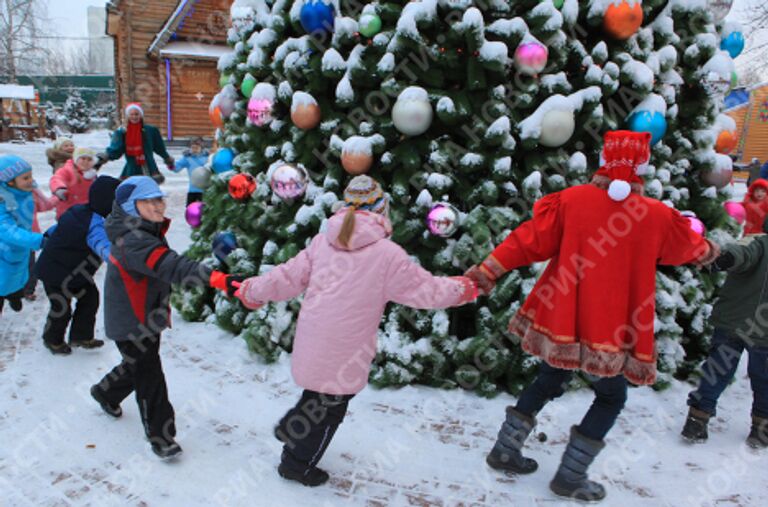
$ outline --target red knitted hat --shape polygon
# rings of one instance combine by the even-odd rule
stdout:
[[[647,132],[619,131],[608,131],[604,137],[603,155],[604,163],[595,174],[612,180],[608,190],[610,197],[618,202],[624,200],[630,193],[630,183],[643,184],[642,180],[637,173],[638,166],[648,161],[650,157],[650,146],[651,134]]]

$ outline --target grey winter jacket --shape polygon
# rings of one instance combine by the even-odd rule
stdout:
[[[158,335],[170,325],[170,313],[169,298],[172,285],[203,286],[208,284],[212,271],[203,265],[179,255],[168,247],[165,237],[170,221],[160,224],[151,222],[129,215],[116,203],[105,223],[105,229],[112,246],[104,287],[105,301],[105,330],[108,338],[118,341],[135,340]]]
[[[735,264],[727,269],[728,276],[720,290],[718,299],[714,305],[710,321],[713,326],[732,332],[752,345],[761,346],[768,346],[768,234],[756,235],[748,245],[731,244],[724,247],[723,252],[729,252],[734,255]]]

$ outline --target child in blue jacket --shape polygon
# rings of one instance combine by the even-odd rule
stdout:
[[[99,305],[100,293],[93,279],[102,262],[108,262],[111,248],[104,226],[105,217],[111,212],[119,180],[108,176],[101,176],[94,181],[89,190],[89,204],[74,205],[62,215],[57,224],[46,232],[47,241],[36,265],[36,272],[44,287],[50,301],[50,308],[43,336],[45,346],[54,354],[70,354],[72,346],[90,349],[103,346],[104,342],[94,338],[95,319]],[[69,325],[69,345],[64,341],[65,333]],[[77,305],[73,314],[71,301],[77,298]]]
[[[22,308],[23,291],[29,277],[29,262],[30,252],[41,248],[43,235],[32,231],[35,207],[33,192],[35,185],[30,164],[19,157],[11,155],[2,155],[0,159],[0,313],[7,298],[12,309],[18,313]]]
[[[198,138],[191,141],[188,151],[185,151],[182,158],[175,164],[174,172],[179,172],[183,169],[186,169],[190,178],[190,182],[187,197],[187,206],[194,202],[202,201],[203,189],[195,186],[191,180],[192,176],[192,172],[196,169],[205,165],[207,161],[209,154],[204,148],[202,139]]]

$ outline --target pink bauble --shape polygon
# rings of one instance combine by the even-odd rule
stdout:
[[[541,73],[546,66],[548,58],[548,49],[544,45],[537,41],[532,41],[520,44],[515,51],[514,58],[515,65],[518,71],[524,74],[533,76]]]
[[[432,207],[427,216],[427,225],[431,234],[442,237],[450,237],[456,232],[459,226],[460,215],[458,210],[449,203],[437,203]]]
[[[744,224],[746,221],[746,211],[744,207],[741,203],[729,201],[723,204],[725,210],[727,214],[731,217],[739,224]]]
[[[201,226],[202,220],[202,216],[204,204],[201,202],[193,202],[186,208],[185,215],[186,222],[193,228],[197,228]]]
[[[257,126],[262,126],[268,123],[272,120],[272,114],[273,102],[267,99],[251,98],[248,103],[248,117],[251,123]]]
[[[680,214],[686,218],[689,222],[691,229],[699,235],[704,236],[706,232],[706,228],[703,222],[699,219],[697,217],[695,213],[691,211],[681,211]]]

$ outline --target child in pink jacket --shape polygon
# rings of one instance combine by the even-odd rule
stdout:
[[[349,400],[367,385],[370,367],[376,353],[377,333],[386,305],[389,301],[421,309],[435,309],[461,305],[473,301],[477,296],[476,284],[466,277],[435,277],[412,261],[401,247],[389,239],[392,229],[388,217],[388,201],[379,184],[368,176],[358,176],[351,181],[344,194],[346,207],[329,219],[326,232],[314,237],[310,245],[294,258],[263,275],[245,280],[236,294],[248,308],[256,308],[268,301],[288,300],[305,293],[297,324],[292,355],[292,374],[297,384],[305,389],[298,403],[281,420],[275,430],[276,437],[285,443],[278,471],[282,477],[315,487],[329,480],[328,474],[316,466],[345,415]]]
[[[96,159],[95,151],[89,148],[79,147],[74,152],[72,160],[67,161],[65,165],[56,171],[50,182],[50,189],[59,201],[56,206],[56,219],[58,220],[63,213],[76,204],[87,204],[90,187],[97,175],[97,171],[94,167]]]

